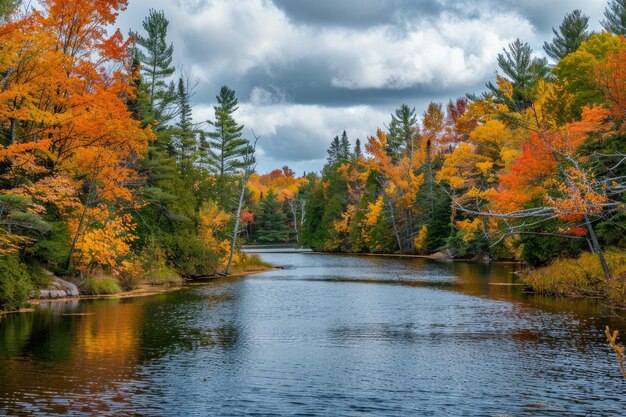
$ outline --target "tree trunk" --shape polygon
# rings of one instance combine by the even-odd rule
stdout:
[[[588,215],[585,215],[584,220],[585,218],[585,224],[589,233],[591,242],[593,249],[594,253],[597,255],[601,265],[607,281],[611,281],[611,276],[610,271],[602,250],[597,239],[596,235]]]
[[[239,229],[240,217],[242,209],[244,196],[248,178],[246,173],[242,178],[242,186],[237,210],[235,220],[235,226],[233,232],[228,262],[224,272],[224,274],[228,275],[232,262],[236,245],[236,240],[238,236]]]
[[[390,209],[392,224],[397,242],[400,252],[401,253],[403,253],[403,248],[401,240],[397,226],[395,219],[394,211],[393,206],[390,201],[389,203],[388,201],[388,205]]]

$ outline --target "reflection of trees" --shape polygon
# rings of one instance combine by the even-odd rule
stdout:
[[[76,316],[63,316],[48,309],[42,309],[32,314],[16,315],[0,324],[0,343],[2,350],[0,357],[0,403],[7,402],[9,411],[18,414],[33,411],[28,407],[45,412],[63,413],[85,407],[89,410],[107,410],[105,393],[115,392],[119,383],[131,376],[137,362],[138,330],[143,317],[141,303],[122,303],[119,299],[104,302],[86,303],[82,305],[82,314],[95,314]],[[34,395],[39,406],[29,405]],[[7,401],[10,397],[12,404]]]

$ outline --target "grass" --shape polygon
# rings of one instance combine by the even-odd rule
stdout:
[[[100,277],[96,278],[87,278],[84,282],[82,286],[82,291],[84,294],[95,295],[120,294],[123,291],[118,280],[114,278],[110,277]]]
[[[170,268],[163,266],[152,269],[145,273],[142,279],[143,283],[150,285],[159,286],[168,286],[179,285],[184,282],[183,278]]]
[[[271,268],[273,266],[268,263],[261,260],[257,254],[251,254],[241,253],[239,260],[233,267],[236,271],[241,272],[248,272],[259,271]]]
[[[622,303],[626,302],[626,252],[612,248],[604,253],[611,275],[611,280],[606,280],[597,255],[592,253],[585,253],[576,259],[557,259],[547,266],[526,273],[523,277],[524,282],[536,292],[551,295],[573,297],[588,297],[592,296],[603,297]]]

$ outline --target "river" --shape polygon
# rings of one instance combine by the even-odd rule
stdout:
[[[603,330],[606,323],[626,331],[626,321],[616,318],[597,301],[556,299],[524,293],[514,274],[515,265],[497,264],[441,263],[419,259],[295,253],[261,253],[262,259],[286,268],[240,278],[223,279],[169,293],[134,299],[82,301],[44,305],[30,313],[8,315],[0,320],[0,415],[111,415],[180,416],[212,415],[391,416],[564,416],[626,416],[626,380],[621,376],[613,351],[606,345]]]

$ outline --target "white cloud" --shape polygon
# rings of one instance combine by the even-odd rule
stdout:
[[[336,106],[337,94],[350,94],[352,90],[398,91],[413,88],[430,91],[454,91],[461,94],[492,78],[496,68],[496,55],[509,43],[519,37],[539,49],[546,35],[537,33],[539,25],[544,28],[554,14],[561,14],[552,25],[558,26],[563,13],[578,6],[592,16],[592,28],[596,28],[598,19],[605,4],[605,0],[530,0],[523,2],[504,0],[479,0],[461,5],[438,1],[451,12],[425,14],[415,20],[380,24],[369,27],[317,24],[313,21],[293,19],[269,0],[176,0],[157,2],[153,0],[131,0],[128,11],[121,16],[122,28],[138,29],[149,8],[164,9],[170,22],[169,37],[175,47],[175,63],[190,65],[200,81],[194,113],[197,121],[213,118],[212,100],[221,85],[227,84],[238,92],[241,106],[236,119],[262,136],[259,156],[261,168],[287,161],[295,167],[320,168],[323,163],[328,142],[345,128],[351,139],[359,137],[363,140],[388,121],[390,112],[405,101],[421,110],[428,97],[418,96],[389,105],[376,101],[376,94],[360,105]],[[293,85],[281,84],[280,73],[314,63],[326,89],[335,89],[333,97],[316,96],[316,106],[290,103]],[[312,89],[322,88],[304,76],[294,82]],[[267,74],[273,85],[259,81],[259,74]],[[410,6],[416,11],[421,3],[415,2]]]

